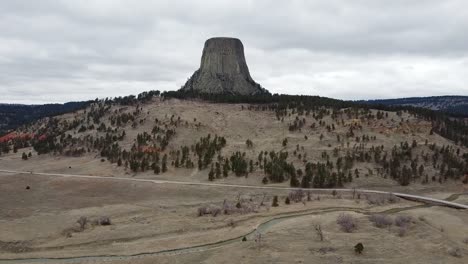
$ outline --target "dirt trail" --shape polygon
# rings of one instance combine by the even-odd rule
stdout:
[[[94,262],[98,263],[115,260],[129,260],[151,256],[173,255],[186,254],[211,250],[230,245],[234,243],[241,242],[242,238],[252,239],[256,232],[265,232],[279,223],[294,218],[320,214],[325,214],[337,212],[352,212],[365,215],[370,215],[371,213],[384,214],[394,214],[400,212],[426,207],[430,207],[431,205],[422,204],[422,205],[398,208],[393,208],[378,212],[371,212],[366,209],[347,207],[335,207],[320,209],[312,209],[299,212],[281,213],[259,224],[258,226],[247,233],[235,237],[220,241],[197,245],[186,247],[170,249],[152,252],[147,252],[130,255],[108,255],[88,256],[57,258],[36,258],[0,259],[0,263],[69,263]]]
[[[271,228],[281,222],[289,219],[311,215],[322,214],[344,211],[348,211],[366,215],[370,214],[370,210],[348,207],[334,207],[322,209],[314,209],[297,212],[283,213],[277,215],[259,224],[258,226],[247,233],[236,237],[220,241],[204,244],[152,252],[148,252],[131,255],[109,255],[56,258],[30,258],[6,259],[0,260],[0,263],[59,263],[102,262],[106,261],[141,258],[147,256],[169,255],[186,254],[190,253],[210,250],[229,245],[240,241],[244,236],[250,239],[257,231],[263,232]],[[109,180],[118,180],[147,182],[155,184],[170,184],[193,185],[223,187],[266,189],[294,190],[299,188],[239,185],[210,183],[200,183],[158,180],[98,176],[84,175],[60,174],[32,172],[18,171],[0,170],[3,173],[8,173],[51,176],[64,177],[85,178]],[[435,204],[463,209],[468,208],[468,206],[449,201],[454,200],[461,194],[454,194],[443,200],[420,196],[398,193],[393,193],[381,191],[367,190],[339,189],[335,190],[349,192],[356,191],[361,193],[384,194],[393,194],[400,197],[425,202],[425,204],[415,206],[400,208],[391,208],[377,213],[391,214],[435,205]],[[329,192],[335,189],[310,189],[310,190],[322,192]]]

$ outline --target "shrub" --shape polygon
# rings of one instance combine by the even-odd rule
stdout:
[[[227,201],[226,200],[223,204],[223,211],[225,215],[229,215],[235,213],[237,210],[237,208],[231,203]]]
[[[395,218],[395,225],[399,227],[404,227],[408,226],[411,222],[412,221],[412,217],[410,216],[400,215]]]
[[[336,248],[330,247],[322,247],[318,249],[318,252],[322,254],[326,254],[330,252],[335,252],[336,250]]]
[[[84,230],[88,221],[88,218],[84,216],[81,216],[77,221],[77,222],[79,225],[81,230]]]
[[[357,228],[356,222],[355,220],[351,215],[342,213],[342,214],[339,215],[337,219],[337,223],[341,228],[344,231],[349,233],[353,231]]]
[[[212,207],[210,211],[211,211],[211,215],[214,217],[218,216],[221,212],[221,208],[217,207]]]
[[[364,247],[362,243],[357,243],[359,244],[356,244],[354,248],[356,253],[358,254],[362,254],[362,253],[364,249]]]
[[[371,195],[366,195],[366,198],[369,204],[378,206],[383,205],[387,203],[397,203],[400,199],[396,196],[393,194],[391,193],[387,195],[381,195],[377,194]]]
[[[288,195],[290,201],[298,202],[302,201],[302,200],[305,195],[304,191],[300,189],[299,190],[295,190],[290,192]]]
[[[454,257],[460,258],[462,257],[462,253],[460,248],[453,248],[448,251],[449,255],[453,256]]]
[[[375,226],[379,228],[383,228],[391,226],[393,224],[393,220],[389,216],[380,214],[374,214],[369,217],[369,220],[374,223]]]
[[[244,236],[242,239],[243,242],[247,241],[247,238]]]
[[[387,198],[387,201],[390,203],[395,203],[399,202],[400,199],[392,193],[390,193]]]
[[[204,206],[203,207],[199,207],[198,210],[198,216],[202,216],[209,213],[208,210],[208,208]]]
[[[402,225],[404,226],[400,226],[400,228],[398,230],[398,236],[403,237],[405,236],[408,230],[408,226],[406,225]]]
[[[109,217],[105,216],[101,216],[103,217],[100,217],[98,221],[99,225],[105,226],[106,225],[111,225],[111,221]]]
[[[208,207],[204,206],[198,208],[198,216],[203,216],[207,214],[211,214],[214,218],[215,217],[221,213],[221,209],[220,207],[212,206]]]
[[[385,199],[381,196],[380,195],[376,196],[372,195],[366,195],[366,198],[367,202],[371,205],[375,205],[379,206],[384,204],[385,203]]]
[[[290,204],[290,200],[289,197],[286,197],[285,201],[286,202],[284,203],[289,205]]]

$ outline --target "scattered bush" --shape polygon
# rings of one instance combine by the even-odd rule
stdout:
[[[204,207],[199,207],[198,210],[198,216],[202,216],[206,214],[209,214],[208,209],[208,207],[202,206]]]
[[[393,194],[391,192],[390,194],[380,195],[381,194],[366,195],[366,198],[367,200],[370,205],[375,205],[379,206],[383,205],[387,203],[395,203],[399,202],[399,198]]]
[[[290,192],[288,195],[290,201],[293,201],[297,203],[302,201],[302,200],[305,195],[304,191],[300,189],[299,190],[295,190]]]
[[[286,197],[285,202],[285,204],[289,205],[290,204],[290,200],[289,197]]]
[[[105,216],[103,216],[99,218],[98,223],[98,224],[103,226],[110,225],[111,225],[111,221],[109,217]]]
[[[336,250],[336,248],[328,247],[322,247],[318,249],[318,252],[322,254],[326,254],[330,252],[335,252]]]
[[[64,230],[60,233],[64,236],[68,238],[72,237],[73,235],[73,233],[75,233],[83,231],[83,230],[78,227],[74,226],[76,227],[72,227],[64,229]]]
[[[386,215],[378,214],[374,214],[369,217],[369,219],[376,227],[381,228],[390,227],[393,223],[393,222],[392,218]]]
[[[77,220],[77,224],[78,223],[81,230],[84,230],[87,224],[88,220],[88,218],[84,216],[82,216]]]
[[[448,250],[449,255],[453,256],[454,257],[461,258],[462,256],[462,252],[460,248],[451,248],[453,249],[449,249],[449,252]]]
[[[214,217],[218,216],[221,212],[221,208],[217,207],[213,207],[212,209],[211,207],[211,215]]]
[[[215,217],[221,213],[221,208],[215,206],[211,206],[209,207],[203,206],[198,208],[198,216],[203,216],[207,214],[211,214],[214,218]]]
[[[222,207],[213,205],[207,206],[202,206],[198,208],[197,213],[198,216],[202,216],[210,214],[215,217],[221,214],[230,215],[237,213],[241,214],[256,213],[259,211],[259,206],[252,201],[247,200],[239,201],[235,203],[231,202],[225,200]]]
[[[371,205],[375,205],[379,206],[384,204],[385,202],[385,201],[382,196],[366,195],[366,199],[369,204]]]
[[[395,218],[395,225],[399,227],[405,227],[409,225],[412,221],[412,216],[400,215]]]
[[[339,215],[337,219],[337,223],[341,228],[344,231],[349,233],[353,231],[357,228],[357,225],[355,220],[351,215],[342,213],[342,214]]]
[[[243,242],[247,241],[247,238],[244,236],[242,239]]]
[[[392,193],[390,193],[387,197],[387,201],[390,203],[395,203],[399,202],[400,198],[399,198]]]
[[[406,225],[401,226],[398,230],[398,236],[403,237],[405,236],[408,230],[408,226]]]

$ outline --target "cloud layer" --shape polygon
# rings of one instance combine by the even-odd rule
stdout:
[[[253,78],[273,93],[305,94],[318,95],[344,99],[362,99],[455,94],[468,95],[468,4],[462,0],[404,0],[382,1],[375,0],[283,1],[248,0],[226,1],[122,1],[114,0],[64,1],[33,1],[14,0],[0,2],[0,103],[36,103],[73,101],[132,94],[151,89],[166,90],[177,90],[199,66],[204,40],[214,36],[230,36],[240,38],[244,44],[247,62]]]

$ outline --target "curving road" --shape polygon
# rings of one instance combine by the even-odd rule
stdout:
[[[234,184],[218,183],[194,182],[180,181],[164,180],[144,179],[120,177],[83,175],[71,174],[48,173],[27,171],[3,170],[0,169],[0,173],[17,174],[52,176],[73,178],[96,179],[111,180],[145,182],[156,184],[170,184],[181,185],[204,186],[235,188],[256,189],[283,190],[299,190],[321,192],[331,192],[334,190],[342,192],[355,192],[371,194],[383,194],[388,195],[392,194],[398,197],[410,200],[413,200],[425,203],[435,204],[460,209],[468,209],[468,205],[453,202],[441,199],[438,199],[424,196],[375,190],[359,189],[350,189],[332,188],[328,189],[298,188],[289,187],[267,186],[239,185]]]

